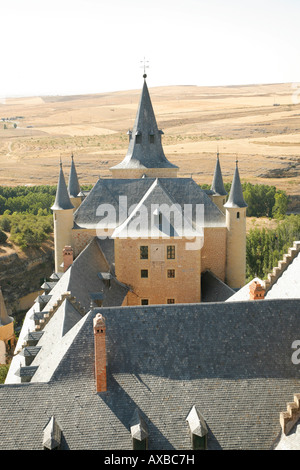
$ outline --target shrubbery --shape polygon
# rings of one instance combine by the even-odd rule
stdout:
[[[1,233],[6,237],[5,232],[10,232],[10,240],[24,250],[31,247],[36,248],[40,247],[42,243],[48,239],[49,235],[53,230],[53,218],[51,208],[55,198],[56,186],[34,186],[32,187],[21,186],[17,187],[0,187],[0,217],[0,244],[4,242],[4,236],[1,243]]]
[[[288,203],[288,195],[283,191],[277,190],[275,186],[271,186],[260,184],[242,183],[244,199],[248,206],[247,209],[247,217],[271,217],[280,218],[286,214]],[[224,186],[228,194],[230,193],[231,183],[225,183]],[[210,189],[210,185],[205,184],[201,185],[201,189]]]
[[[294,241],[300,240],[300,215],[290,215],[279,221],[277,227],[274,229],[261,229],[255,228],[250,230],[247,236],[246,249],[247,273],[246,273],[248,281],[254,277],[265,278],[270,271],[278,265],[278,261],[282,259],[284,254],[288,252],[288,248],[292,246]]]

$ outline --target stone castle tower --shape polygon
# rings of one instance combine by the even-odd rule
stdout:
[[[65,246],[72,246],[72,230],[74,222],[73,219],[74,206],[71,202],[65,181],[62,167],[62,163],[60,163],[60,170],[55,202],[51,209],[53,210],[54,224],[54,234],[55,256],[55,272],[64,272],[63,265],[63,250]]]
[[[246,278],[246,211],[247,205],[243,196],[242,186],[240,180],[238,167],[238,163],[237,161],[233,180],[228,200],[224,206],[226,210],[227,241],[226,264],[226,281],[229,286],[233,288],[240,288],[245,284]]]

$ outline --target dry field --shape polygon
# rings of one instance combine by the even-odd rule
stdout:
[[[179,177],[192,176],[198,183],[211,183],[217,149],[219,148],[221,165],[225,182],[231,181],[237,157],[242,180],[254,183],[274,184],[300,200],[300,104],[293,103],[294,87],[290,84],[256,85],[224,87],[177,86],[152,88],[148,80],[149,88],[158,125],[164,132],[163,143],[166,156],[180,168]],[[110,177],[109,168],[124,158],[127,150],[128,139],[126,133],[133,125],[141,90],[81,96],[16,98],[0,102],[0,119],[10,119],[0,121],[0,185],[39,184],[57,184],[59,158],[62,158],[66,177],[68,177],[71,153],[73,153],[81,183],[95,183],[99,177]]]

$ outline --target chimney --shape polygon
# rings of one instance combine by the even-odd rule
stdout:
[[[257,281],[253,281],[250,285],[249,289],[250,291],[250,300],[260,300],[264,299],[265,295],[265,290],[263,286]]]
[[[65,246],[63,250],[63,262],[64,272],[72,265],[73,261],[73,250],[71,246]]]
[[[94,318],[93,322],[94,336],[95,358],[95,370],[96,386],[97,392],[103,392],[107,391],[106,368],[106,350],[105,339],[106,335],[105,318],[101,314],[97,314]]]

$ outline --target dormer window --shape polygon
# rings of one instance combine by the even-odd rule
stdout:
[[[149,140],[150,144],[154,144],[155,142],[155,137],[153,132],[150,132],[149,136]]]
[[[205,420],[202,415],[198,411],[194,405],[191,410],[186,419],[187,423],[188,422],[191,440],[191,444],[192,450],[207,450],[207,437],[208,431]]]
[[[130,424],[130,428],[132,439],[132,444],[133,450],[148,450],[148,429],[146,424],[138,409],[136,409],[133,416]]]
[[[139,131],[137,131],[135,135],[136,135],[136,142],[137,144],[141,144],[142,142],[142,133]]]

